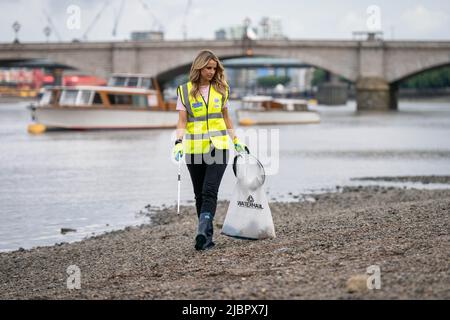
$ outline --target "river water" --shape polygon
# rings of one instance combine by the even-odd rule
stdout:
[[[71,131],[49,132],[36,136],[28,134],[26,128],[31,121],[26,102],[0,103],[0,251],[6,251],[80,240],[91,235],[149,222],[148,216],[142,214],[146,205],[159,206],[176,204],[177,192],[177,166],[170,160],[173,130],[103,131]],[[296,195],[337,190],[335,186],[377,184],[381,182],[363,182],[350,179],[360,177],[421,175],[450,175],[450,102],[421,101],[417,102],[400,102],[399,112],[364,114],[357,113],[354,101],[344,106],[333,107],[317,106],[312,108],[320,112],[321,124],[257,127],[261,131],[267,130],[279,138],[270,140],[271,157],[260,156],[268,171],[265,187],[270,200],[291,201]],[[221,186],[219,199],[230,199],[235,181],[232,169],[228,167]],[[193,192],[187,169],[183,166],[181,197],[184,204],[193,202]],[[446,188],[450,186],[390,183],[407,187]],[[61,234],[61,228],[74,228],[77,232]],[[239,101],[231,102],[230,108],[239,108]],[[249,144],[250,149],[256,150],[255,145]]]

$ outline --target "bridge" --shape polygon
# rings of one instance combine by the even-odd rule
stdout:
[[[206,48],[212,50],[222,59],[256,56],[265,56],[296,59],[305,64],[323,69],[336,76],[342,77],[356,84],[357,110],[382,110],[397,109],[397,95],[399,82],[411,76],[428,70],[450,65],[450,41],[386,41],[376,39],[363,41],[347,40],[342,41],[332,40],[269,40],[253,41],[231,40],[220,41],[210,40],[131,42],[109,42],[37,43],[0,43],[0,66],[10,61],[41,59],[49,60],[57,64],[75,68],[94,75],[106,77],[116,72],[145,73],[157,77],[163,84],[178,75],[188,72],[193,59],[200,50]]]

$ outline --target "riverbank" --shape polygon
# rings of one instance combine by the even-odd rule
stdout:
[[[376,181],[397,182],[408,182],[428,184],[434,183],[435,184],[448,184],[450,180],[450,176],[436,176],[430,175],[432,176],[408,176],[386,177],[364,177],[352,179],[350,180],[359,181]]]
[[[0,106],[9,104],[18,103],[24,103],[28,102],[29,103],[37,101],[37,98],[35,97],[26,97],[8,96],[4,96],[0,95]]]
[[[448,259],[450,220],[450,190],[419,190],[360,186],[339,188],[342,192],[308,196],[305,201],[270,204],[277,234],[277,239],[257,241],[238,240],[218,234],[226,212],[227,203],[219,203],[216,219],[215,249],[197,253],[193,248],[196,223],[195,207],[182,207],[182,215],[176,215],[176,207],[155,211],[154,224],[113,232],[75,243],[0,254],[0,299],[319,299],[450,299]],[[381,289],[369,291],[364,284],[368,266],[379,266],[381,273]],[[81,270],[81,290],[67,290],[67,267],[75,265]]]

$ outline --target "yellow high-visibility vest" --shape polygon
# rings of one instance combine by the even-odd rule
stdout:
[[[197,97],[191,97],[190,92],[193,84],[189,82],[179,86],[177,92],[180,97],[183,104],[186,108],[188,115],[184,148],[185,153],[194,154],[201,154],[210,152],[210,142],[217,149],[229,149],[229,141],[227,133],[227,129],[222,112],[222,108],[228,98],[228,89],[225,97],[217,91],[210,85],[208,101],[204,101],[204,98],[200,95]]]

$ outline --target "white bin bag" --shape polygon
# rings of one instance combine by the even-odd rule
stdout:
[[[233,169],[237,180],[234,192],[231,199],[222,229],[222,234],[234,237],[248,239],[263,239],[276,237],[270,208],[268,203],[263,185],[265,180],[265,176],[264,169],[260,162],[253,156],[249,154],[241,154],[236,155],[234,160]]]

